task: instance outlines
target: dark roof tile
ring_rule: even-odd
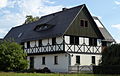
[[[37,21],[32,23],[27,24],[23,24],[23,25],[17,27],[13,27],[5,37],[5,39],[8,38],[14,38],[16,42],[20,43],[21,42],[35,40],[47,38],[55,37],[63,35],[69,25],[75,17],[82,7],[83,5],[79,6],[73,8],[67,9],[66,10],[51,14],[44,16],[41,17],[40,20]],[[34,30],[35,27],[39,25],[42,25],[40,24],[45,24],[56,25],[50,29],[43,31],[39,31],[39,32]],[[20,33],[22,33],[22,34],[19,38]]]

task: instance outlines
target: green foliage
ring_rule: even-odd
[[[102,60],[101,58],[102,62],[100,64],[100,65],[105,66],[118,65],[120,65],[120,44],[114,44],[110,46],[105,48],[102,53]]]
[[[39,19],[39,17],[33,17],[32,15],[28,15],[27,14],[26,19],[24,24],[32,23],[32,22],[40,20]]]
[[[5,71],[18,71],[26,69],[28,65],[28,61],[25,59],[27,55],[27,54],[24,53],[22,49],[22,46],[14,42],[6,41],[2,41],[0,44],[0,70]]]
[[[71,74],[67,73],[69,74],[63,73],[50,73],[52,74],[46,73],[0,73],[0,76],[120,76],[120,75],[113,75],[99,74],[75,74],[73,73]]]

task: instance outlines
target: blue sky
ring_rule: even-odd
[[[52,13],[58,11],[59,11],[64,7],[72,7],[77,6],[82,4],[86,4],[86,5],[93,16],[98,16],[99,18],[107,29],[112,35],[119,44],[120,42],[120,0],[0,0],[0,38],[3,38],[6,34],[11,28],[22,24],[23,22],[24,24],[25,16],[27,15],[40,16]]]

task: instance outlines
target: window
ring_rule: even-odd
[[[107,42],[106,41],[102,41],[102,46],[107,46]]]
[[[76,36],[75,39],[75,43],[73,44],[78,45],[79,45],[79,37]]]
[[[95,56],[92,56],[92,64],[95,64]]]
[[[39,40],[38,42],[38,46],[41,47],[42,45],[42,40]]]
[[[79,37],[77,36],[70,36],[70,44],[73,45],[74,44],[75,45],[79,45]]]
[[[84,27],[88,27],[88,21],[86,20],[80,20],[80,26]]]
[[[97,46],[97,39],[94,38],[94,46]]]
[[[74,44],[74,36],[70,36],[70,43],[71,45]]]
[[[27,48],[30,48],[30,41],[28,41],[27,44]]]
[[[58,64],[58,56],[54,56],[54,64]]]
[[[32,68],[33,70],[34,66],[34,57],[30,57],[30,68]]]
[[[84,26],[84,20],[80,20],[80,26]]]
[[[88,21],[85,21],[85,27],[88,27]]]
[[[43,25],[40,26],[40,25],[35,28],[36,31],[39,31],[44,30],[48,28],[48,25],[45,24]]]
[[[36,26],[34,29],[34,31],[39,31],[37,32],[47,30],[53,27],[54,26],[56,25],[47,24],[45,23],[46,24],[41,24]]]
[[[52,38],[52,45],[55,45],[56,43],[56,38]]]
[[[76,64],[80,64],[80,56],[76,56]]]
[[[89,45],[92,46],[97,46],[97,39],[93,38],[89,38]]]
[[[42,57],[42,65],[45,65],[45,57]]]

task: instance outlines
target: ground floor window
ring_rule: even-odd
[[[45,65],[45,57],[42,57],[42,65]]]
[[[80,64],[80,56],[76,56],[76,64]]]
[[[30,57],[30,68],[34,68],[34,57]]]
[[[54,56],[54,64],[58,64],[58,56]]]
[[[92,64],[95,64],[95,56],[92,56]]]

